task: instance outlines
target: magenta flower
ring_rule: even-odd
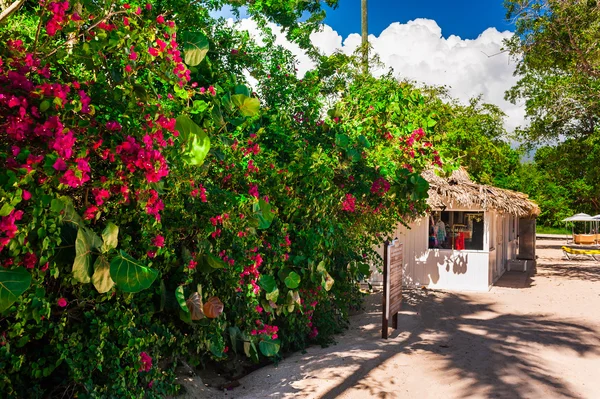
[[[152,244],[157,247],[161,248],[164,247],[164,242],[165,240],[163,236],[162,235],[158,235],[152,240]]]
[[[67,166],[65,162],[62,158],[57,158],[57,159],[53,165],[53,168],[58,171],[62,171],[66,170]]]
[[[152,358],[145,352],[141,352],[140,355],[140,359],[141,365],[139,371],[140,372],[144,371],[147,372],[151,370],[152,366]]]
[[[248,192],[249,194],[250,195],[256,198],[259,198],[258,186],[253,184],[252,185],[251,184]]]
[[[57,301],[58,306],[62,308],[66,307],[68,303],[66,299],[61,297]]]
[[[26,190],[23,190],[22,197],[23,200],[28,201],[32,196],[30,192]]]

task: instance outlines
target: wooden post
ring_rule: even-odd
[[[368,25],[367,0],[361,0],[362,24],[362,60],[363,74],[368,74]]]
[[[384,287],[382,295],[382,339],[388,339],[388,323],[387,310],[386,293],[388,281],[388,266],[389,258],[388,260],[389,246],[389,241],[385,240],[383,248],[384,248],[383,263],[383,287]]]

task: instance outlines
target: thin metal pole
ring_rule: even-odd
[[[361,0],[362,24],[362,56],[363,72],[365,75],[368,74],[368,25],[367,0]]]

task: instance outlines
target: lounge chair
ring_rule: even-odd
[[[576,255],[588,256],[595,260],[600,260],[600,247],[580,247],[566,246],[562,246],[562,250],[565,255],[568,259],[573,259]]]

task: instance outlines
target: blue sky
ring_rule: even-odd
[[[369,33],[377,36],[388,26],[394,22],[404,23],[417,18],[428,18],[436,21],[441,28],[444,36],[456,35],[464,39],[474,39],[487,28],[494,27],[500,31],[513,30],[511,25],[505,21],[505,11],[502,0],[423,0],[419,1],[409,0],[369,0]],[[337,10],[328,10],[325,22],[345,38],[351,33],[359,33],[361,28],[360,0],[340,0]]]

